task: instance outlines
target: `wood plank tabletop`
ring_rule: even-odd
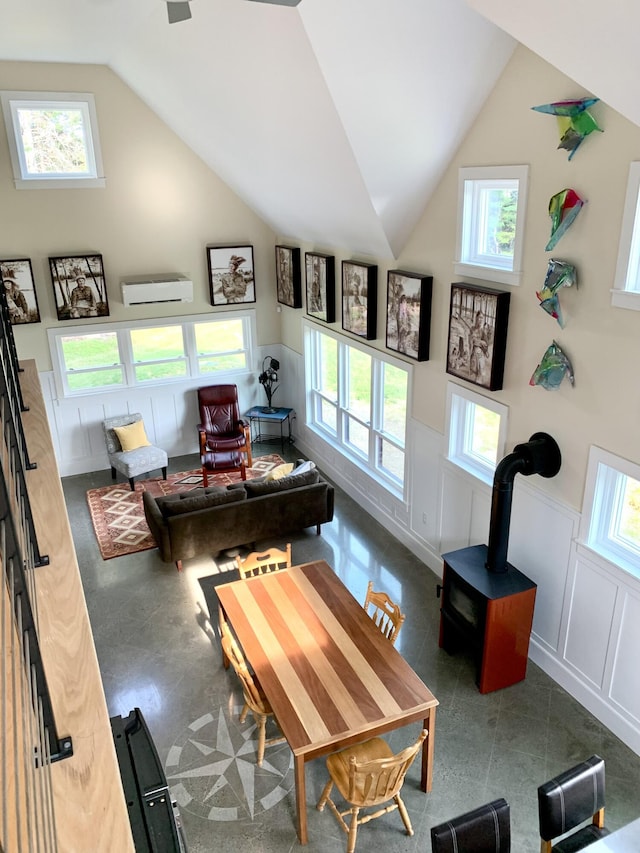
[[[217,587],[219,600],[268,697],[280,725],[294,754],[309,758],[417,720],[423,720],[438,703],[436,698],[394,647],[383,635],[326,562],[318,561],[278,572]]]

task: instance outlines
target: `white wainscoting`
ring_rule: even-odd
[[[198,453],[197,425],[199,421],[196,389],[212,382],[202,378],[147,387],[122,389],[78,397],[58,398],[52,372],[39,374],[59,470],[62,477],[109,468],[101,422],[105,417],[131,412],[141,412],[149,440],[167,451],[169,457]],[[258,348],[256,373],[237,377],[227,377],[217,380],[237,383],[242,413],[255,405],[266,405],[266,398],[257,378],[264,353]],[[268,346],[269,354],[277,358],[281,357],[281,346]],[[284,389],[280,387],[275,405],[286,405]]]

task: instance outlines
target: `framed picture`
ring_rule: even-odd
[[[424,361],[429,359],[430,327],[433,277],[399,270],[389,270],[387,276],[386,344],[387,348],[419,361]]]
[[[506,345],[510,293],[464,283],[453,283],[451,288],[450,310],[446,372],[492,391],[502,389]]]
[[[345,330],[369,340],[376,338],[377,304],[377,266],[353,261],[342,261],[342,326]]]
[[[305,256],[306,284],[306,296],[307,314],[312,317],[328,323],[335,322],[336,309],[335,296],[335,257],[331,255],[307,252]]]
[[[31,262],[29,259],[0,260],[0,276],[2,280],[8,311],[10,323],[16,325],[40,322],[40,317]]]
[[[50,257],[49,262],[58,320],[66,320],[109,316],[109,309],[102,257],[98,254],[73,256]]]
[[[279,245],[275,247],[276,257],[276,285],[278,302],[293,308],[302,308],[302,302],[300,249]]]
[[[254,274],[253,247],[249,245],[207,246],[207,257],[209,277],[210,301],[213,306],[256,302]]]

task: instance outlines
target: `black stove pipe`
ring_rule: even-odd
[[[561,465],[561,455],[558,445],[550,435],[540,432],[532,435],[529,441],[516,446],[511,454],[504,457],[497,465],[494,476],[489,537],[486,566],[490,572],[503,573],[508,570],[507,556],[514,477],[519,473],[528,476],[535,473],[550,479],[557,474]]]

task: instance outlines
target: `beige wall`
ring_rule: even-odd
[[[48,256],[94,252],[103,256],[110,310],[109,322],[148,317],[163,317],[213,311],[209,301],[205,245],[214,243],[254,245],[259,345],[277,342],[280,337],[280,316],[276,311],[274,279],[274,234],[114,73],[104,66],[0,62],[0,89],[12,90],[90,92],[95,96],[107,189],[15,190],[6,134],[0,131],[0,258],[31,258],[42,323],[14,329],[19,358],[34,357],[40,372],[51,368],[46,328],[58,326],[48,262]],[[194,281],[194,303],[123,307],[119,282],[126,277],[161,272],[183,273]],[[63,324],[72,328],[73,320]]]
[[[511,294],[504,388],[491,396],[509,406],[508,450],[537,431],[547,431],[557,439],[563,454],[563,468],[556,478],[536,484],[575,508],[581,508],[589,446],[594,443],[635,461],[640,460],[637,425],[640,420],[638,378],[640,347],[640,313],[610,307],[629,162],[640,157],[640,129],[601,102],[592,109],[605,132],[591,135],[569,163],[566,151],[557,150],[559,136],[555,118],[532,111],[530,106],[590,94],[526,49],[519,47],[443,178],[401,256],[394,265],[378,259],[379,300],[378,339],[373,345],[384,349],[387,269],[394,267],[434,275],[430,362],[415,364],[413,417],[442,433],[445,425],[446,355],[450,283],[459,279],[453,269],[456,235],[458,169],[462,166],[529,164],[530,172],[522,282],[519,288],[486,283]],[[560,297],[567,324],[564,330],[539,307],[535,292],[542,287],[549,257],[564,259],[577,266],[580,287],[562,290]],[[528,385],[532,373],[551,340],[556,339],[572,360],[575,372],[575,389],[566,382],[554,393]],[[544,251],[550,234],[549,197],[566,187],[573,187],[588,203],[552,253]],[[285,343],[298,350],[301,338],[284,324]],[[340,261],[344,255],[336,254],[337,289],[340,293]],[[412,132],[409,117],[404,131]]]

